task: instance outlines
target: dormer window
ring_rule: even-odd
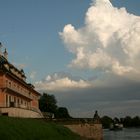
[[[8,71],[9,69],[9,65],[8,64],[4,64],[4,66]]]

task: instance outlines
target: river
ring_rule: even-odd
[[[102,140],[140,140],[140,128],[131,128],[129,129],[125,128],[121,131],[112,131],[105,129],[104,132],[104,139]]]

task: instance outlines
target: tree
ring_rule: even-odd
[[[132,127],[132,118],[130,116],[126,116],[124,119],[124,122],[123,123],[125,127]]]
[[[43,94],[40,99],[39,102],[39,107],[42,112],[45,112],[56,113],[57,107],[56,102],[57,104],[57,102],[54,95],[46,94],[48,93],[43,93]]]
[[[107,116],[103,116],[101,119],[102,124],[104,128],[109,128],[111,123],[113,123],[113,122],[112,118],[111,118]]]
[[[115,122],[113,123],[120,123],[120,122],[119,118],[115,117],[113,121]]]
[[[132,120],[132,123],[133,127],[140,127],[140,117],[139,116],[135,116]]]
[[[56,114],[56,118],[70,118],[70,116],[68,112],[67,108],[63,107],[58,107]]]

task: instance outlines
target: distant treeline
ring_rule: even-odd
[[[109,128],[111,123],[121,123],[125,126],[123,127],[140,127],[140,117],[138,116],[133,117],[127,116],[123,118],[119,118],[115,117],[113,120],[112,118],[108,116],[105,116],[101,118],[101,123],[102,121],[103,128]]]
[[[69,112],[67,108],[65,107],[61,107],[57,106],[57,101],[54,95],[51,95],[47,93],[43,93],[39,101],[39,107],[41,111],[42,111],[45,118],[48,118],[48,122],[49,121],[50,121],[49,119],[54,119],[52,120],[58,123],[62,123],[66,124],[71,123],[71,124],[84,123],[92,123],[94,122],[93,118],[72,118],[69,114]],[[133,117],[127,116],[124,118],[114,118],[114,119],[108,116],[103,116],[105,117],[101,117],[100,119],[103,126],[103,128],[109,128],[111,123],[121,123],[125,126],[123,127],[140,127],[140,118],[139,116]]]

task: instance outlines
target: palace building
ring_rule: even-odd
[[[9,116],[18,117],[37,118],[41,118],[42,116],[42,115],[39,109],[39,105],[38,101],[40,97],[40,93],[38,93],[35,89],[33,85],[26,82],[26,77],[24,72],[22,68],[21,71],[8,61],[8,54],[6,50],[6,48],[3,54],[1,51],[2,45],[0,42],[0,114]]]

